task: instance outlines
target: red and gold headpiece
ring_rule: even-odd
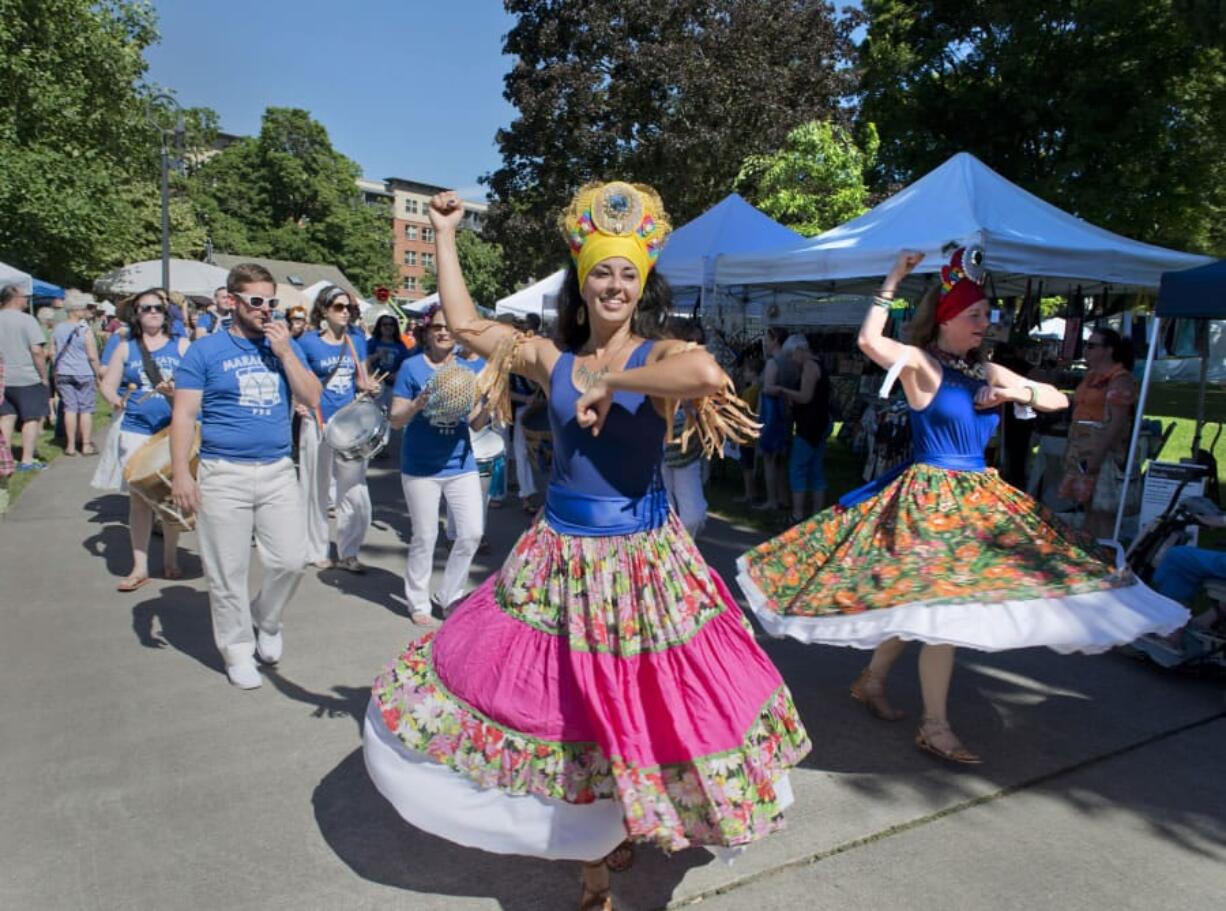
[[[941,294],[936,313],[937,324],[944,324],[972,305],[986,298],[982,284],[987,275],[983,267],[984,252],[980,246],[957,248],[952,255],[949,264],[941,267]]]
[[[579,284],[582,286],[590,270],[601,261],[614,257],[623,257],[633,263],[643,282],[656,263],[666,237],[671,231],[671,225],[658,194],[650,186],[617,181],[608,183],[593,183],[584,185],[559,217],[559,226],[577,268]]]

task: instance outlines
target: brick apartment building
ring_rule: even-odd
[[[447,188],[400,178],[389,178],[382,181],[360,179],[358,183],[365,204],[388,208],[391,215],[394,235],[392,254],[399,273],[399,287],[390,290],[398,300],[407,302],[426,296],[422,286],[423,278],[435,265],[436,247],[428,216],[428,202],[431,197]],[[487,205],[483,203],[464,201],[465,214],[461,226],[476,231],[482,230]]]

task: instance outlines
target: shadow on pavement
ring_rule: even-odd
[[[404,584],[403,577],[380,567],[366,563],[366,573],[356,574],[337,568],[319,571],[318,578],[322,584],[342,595],[364,599],[398,616],[409,618],[409,611],[403,598]],[[308,566],[308,573],[313,571]]]
[[[211,670],[224,674],[224,664],[215,646],[207,593],[182,585],[172,585],[162,589],[160,594],[132,607],[132,626],[140,644],[148,648],[160,649],[169,646],[196,660]]]
[[[578,863],[513,856],[504,856],[464,847],[426,833],[404,822],[371,784],[365,769],[360,748],[355,750],[321,780],[311,798],[320,833],[337,856],[359,876],[376,883],[418,893],[496,899],[504,911],[537,911],[541,909],[576,907],[580,892]],[[713,860],[707,851],[689,850],[667,858],[661,851],[636,845],[636,863],[628,872],[613,876],[614,899],[634,897],[625,908],[664,908],[688,869]]]
[[[330,719],[351,717],[357,726],[357,732],[360,737],[367,704],[371,696],[370,685],[359,687],[333,686],[329,693],[316,693],[284,677],[275,667],[263,667],[263,674],[278,692],[290,699],[313,707],[312,717]]]

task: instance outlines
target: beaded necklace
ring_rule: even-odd
[[[927,347],[927,352],[943,365],[958,372],[971,379],[982,381],[986,381],[986,365],[981,361],[970,362],[964,357],[947,352],[939,348],[935,343]]]

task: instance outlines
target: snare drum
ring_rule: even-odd
[[[161,519],[164,526],[173,526],[185,531],[193,530],[195,523],[195,514],[183,515],[175,505],[172,496],[173,475],[170,448],[169,426],[154,435],[132,455],[124,469],[123,475],[131,493],[135,494],[148,504]],[[200,428],[197,423],[189,455],[189,466],[192,477],[196,477],[201,438]]]
[[[358,398],[338,410],[327,423],[324,430],[324,437],[338,458],[350,461],[364,460],[377,454],[388,442],[390,435],[390,423],[386,413],[378,404],[368,398]]]

